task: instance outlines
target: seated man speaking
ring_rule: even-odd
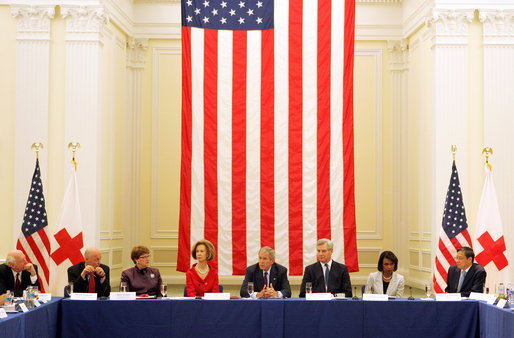
[[[486,272],[483,267],[476,263],[474,263],[474,254],[473,249],[466,247],[462,247],[457,250],[456,265],[451,265],[448,271],[447,286],[444,292],[451,293],[461,293],[461,296],[465,297],[469,297],[470,293],[473,292],[482,293],[486,278]]]
[[[68,281],[73,283],[73,291],[83,293],[97,293],[98,297],[103,297],[101,296],[109,297],[111,289],[110,284],[109,267],[100,263],[101,259],[101,252],[96,248],[92,247],[85,250],[85,261],[76,264],[68,268]]]
[[[291,290],[287,275],[287,268],[276,263],[275,262],[275,251],[266,245],[259,250],[259,258],[258,263],[250,266],[246,268],[245,277],[240,292],[241,297],[264,298],[291,298]],[[248,293],[248,282],[254,282],[254,291],[250,296]]]

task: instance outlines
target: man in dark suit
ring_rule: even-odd
[[[37,266],[27,262],[26,258],[23,252],[19,250],[13,250],[8,253],[5,263],[0,265],[0,294],[4,294],[8,290],[14,290],[14,297],[20,297],[23,295],[23,291],[29,286],[40,286],[37,274]]]
[[[291,298],[291,290],[287,275],[287,268],[275,263],[275,252],[272,248],[265,246],[259,250],[259,259],[258,263],[247,267],[245,273],[245,277],[240,292],[241,297],[264,298]],[[254,282],[254,291],[252,295],[249,295],[248,290],[248,282]]]
[[[445,291],[447,293],[458,293],[460,292],[463,297],[469,297],[470,293],[473,292],[482,293],[486,278],[486,272],[483,267],[476,263],[474,263],[474,254],[473,249],[466,247],[462,247],[457,250],[456,265],[451,265],[448,271],[447,284]]]
[[[98,297],[102,297],[103,296],[108,297],[111,291],[110,282],[109,267],[101,263],[101,252],[97,249],[93,247],[86,249],[84,257],[85,257],[85,261],[76,264],[68,268],[68,281],[73,283],[73,291],[83,293],[97,293]]]
[[[333,248],[333,242],[328,239],[320,239],[317,243],[317,262],[306,267],[305,270],[302,281],[299,297],[305,297],[306,289],[306,283],[308,282],[312,283],[312,293],[330,293],[335,294],[344,292],[346,297],[351,297],[352,295],[351,283],[347,267],[345,265],[332,260]]]

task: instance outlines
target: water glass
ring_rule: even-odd
[[[483,289],[483,293],[485,294],[489,294],[489,287],[488,285],[484,285]]]
[[[254,291],[254,283],[252,282],[248,282],[247,286],[249,297],[251,297]]]
[[[162,297],[166,297],[167,295],[167,283],[163,282],[162,281],[160,288],[160,290]]]
[[[5,305],[8,306],[12,305],[13,299],[13,293],[9,290],[7,290],[6,293],[5,301]]]
[[[426,297],[429,298],[430,298],[431,293],[432,289],[431,291],[431,286],[430,282],[429,282],[425,284],[425,289]]]
[[[306,294],[311,294],[312,292],[312,282],[306,282]]]
[[[127,292],[127,283],[125,282],[120,282],[120,292]]]
[[[69,296],[70,294],[70,297],[73,293],[73,289],[74,287],[73,282],[68,282],[70,283],[66,286],[66,290]]]

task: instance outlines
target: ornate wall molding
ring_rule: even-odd
[[[129,38],[127,42],[127,68],[144,68],[144,58],[145,52],[148,48],[148,39],[141,39]]]
[[[433,41],[434,44],[453,45],[467,45],[468,35],[468,29],[469,23],[471,23],[474,17],[474,9],[461,9],[457,10],[453,9],[432,9],[430,15],[426,18],[425,23],[431,30]]]
[[[507,44],[511,45],[514,44],[514,10],[480,10],[479,15],[479,19],[483,26],[484,44],[498,44],[503,45]]]
[[[391,71],[402,71],[408,69],[409,49],[408,42],[405,38],[401,40],[392,40],[388,41],[388,45],[387,46],[388,50],[391,54]]]
[[[61,6],[61,16],[66,19],[66,23],[67,41],[71,41],[75,40],[82,41],[101,41],[104,27],[109,21],[108,16],[105,10],[102,6]]]
[[[13,5],[11,8],[11,13],[17,22],[17,40],[50,40],[50,20],[54,18],[55,12],[55,6],[39,6],[17,5]]]

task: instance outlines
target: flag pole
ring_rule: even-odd
[[[75,154],[78,148],[79,150],[80,148],[80,143],[76,142],[70,142],[68,145],[68,149],[72,149],[72,162],[74,165],[75,171],[77,171],[77,163],[75,159]]]
[[[488,163],[489,156],[493,154],[493,151],[491,147],[485,147],[482,152],[482,154],[485,154],[485,158],[486,158],[485,164],[487,164],[488,165],[490,170],[492,170],[492,165]]]
[[[451,150],[453,157],[453,162],[455,162],[455,159],[457,147],[456,145],[451,145]]]
[[[35,150],[36,154],[36,158],[38,161],[39,157],[39,153],[40,149],[43,149],[44,147],[43,143],[39,142],[32,143],[31,150]]]

